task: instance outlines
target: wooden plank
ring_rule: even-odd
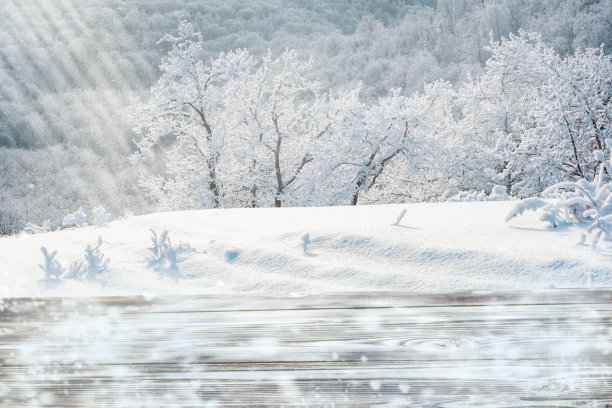
[[[38,406],[86,407],[271,406],[407,406],[448,407],[480,406],[501,407],[531,406],[612,407],[612,289],[591,290],[558,290],[538,292],[470,292],[435,294],[376,293],[336,294],[288,298],[252,296],[198,296],[153,298],[117,297],[82,299],[5,299],[0,302],[0,406],[15,407]]]

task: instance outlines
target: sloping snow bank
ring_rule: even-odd
[[[250,292],[272,295],[294,293],[387,290],[434,292],[479,289],[539,289],[555,287],[593,287],[612,286],[612,249],[593,249],[579,243],[580,231],[573,227],[553,230],[540,223],[535,215],[527,215],[508,223],[503,220],[516,202],[451,203],[318,208],[246,209],[211,210],[159,213],[111,222],[108,227],[91,227],[0,239],[0,296],[73,296],[125,294],[177,294]],[[110,270],[103,273],[96,282],[66,280],[55,289],[46,289],[39,281],[44,275],[37,265],[44,262],[40,247],[58,251],[57,259],[66,269],[72,261],[82,260],[86,244],[95,244],[99,236],[103,240],[101,251],[110,259]],[[151,229],[161,232],[166,229],[175,247],[182,241],[193,249],[182,254],[178,273],[163,274],[148,266]],[[399,225],[393,225],[404,207],[407,211]],[[310,243],[304,253],[304,234],[308,234]]]

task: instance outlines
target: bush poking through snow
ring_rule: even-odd
[[[487,201],[500,201],[509,200],[512,198],[508,195],[507,191],[507,189],[505,186],[495,185],[492,189]]]
[[[86,271],[86,269],[82,262],[77,261],[73,261],[70,266],[69,271],[64,277],[66,279],[70,279],[79,280],[82,278]]]
[[[154,268],[157,272],[163,267],[167,259],[168,252],[173,252],[170,240],[168,237],[168,232],[164,231],[159,235],[151,228],[151,233],[152,247],[147,248],[150,253],[150,258],[148,266]]]
[[[76,212],[66,215],[63,220],[63,226],[74,226],[80,228],[86,225],[85,221],[87,217],[85,213],[81,207]]]
[[[48,251],[45,247],[41,247],[41,250],[45,259],[44,265],[38,265],[45,274],[44,280],[47,281],[52,279],[54,280],[58,280],[64,271],[64,270],[60,263],[55,258],[57,254],[57,250],[50,253]]]
[[[85,264],[79,261],[73,261],[70,266],[68,272],[64,274],[65,270],[55,258],[57,251],[50,253],[43,246],[41,249],[45,258],[45,265],[38,265],[45,273],[45,277],[43,281],[47,287],[55,286],[60,282],[60,278],[69,279],[80,280],[84,278],[88,280],[95,280],[103,273],[109,270],[109,265],[110,259],[105,257],[100,250],[102,244],[102,240],[99,236],[96,246],[88,245],[85,251]]]
[[[302,236],[302,246],[304,254],[307,254],[308,252],[308,247],[311,243],[310,237],[309,233],[307,233]]]
[[[507,194],[507,190],[505,186],[496,185],[492,188],[491,193],[487,195],[485,191],[461,192],[451,197],[446,200],[448,202],[462,202],[485,201],[500,201],[511,200],[512,198]],[[449,195],[446,192],[442,197],[443,199]]]
[[[154,269],[155,271],[175,274],[179,274],[179,268],[177,264],[181,261],[179,258],[180,253],[191,250],[190,245],[179,243],[178,247],[174,248],[168,235],[168,231],[165,230],[159,235],[151,228],[151,235],[152,247],[147,248],[150,253],[148,266]]]
[[[23,231],[28,234],[36,234],[49,232],[53,229],[51,229],[50,220],[47,220],[40,225],[40,226],[36,224],[29,222],[25,226]]]
[[[16,212],[2,208],[0,208],[0,236],[16,234],[22,229],[23,225],[23,220],[21,216]]]
[[[602,239],[612,240],[612,185],[608,175],[612,173],[612,159],[605,161],[601,152],[597,151],[595,155],[600,162],[597,175],[592,182],[582,179],[575,182],[564,182],[556,184],[546,189],[542,194],[549,199],[531,198],[521,201],[510,213],[506,218],[506,222],[528,210],[542,210],[541,220],[549,223],[553,228],[561,224],[580,223],[586,223],[588,235],[591,239],[591,245],[595,248]],[[612,143],[608,143],[610,150]],[[580,241],[584,243],[584,238]]]
[[[109,269],[109,265],[110,259],[105,257],[103,253],[99,250],[103,243],[101,237],[99,237],[96,245],[94,246],[88,245],[85,251],[85,261],[86,259],[85,275],[88,280],[93,280],[97,279],[100,275]]]
[[[92,213],[92,214],[94,222],[98,227],[106,227],[111,218],[111,216],[104,207],[100,206],[95,208],[94,209]]]
[[[526,211],[533,211],[546,206],[550,204],[544,199],[533,197],[522,200],[516,205],[514,207],[506,217],[505,220],[507,222],[516,217],[523,214]]]

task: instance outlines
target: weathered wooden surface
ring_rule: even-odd
[[[270,298],[247,296],[200,296],[155,298],[37,299],[6,299],[0,302],[0,407],[44,406],[79,407],[313,406],[476,407],[560,406],[565,407],[612,407],[612,290],[561,290],[527,293],[465,293],[430,295],[386,293],[321,295],[312,297]]]

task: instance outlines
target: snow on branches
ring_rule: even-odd
[[[439,157],[441,142],[449,130],[448,121],[453,93],[449,83],[437,82],[425,87],[424,91],[408,97],[402,95],[400,90],[395,88],[389,96],[380,99],[374,104],[365,103],[359,96],[360,89],[342,93],[330,101],[330,110],[332,117],[328,151],[331,153],[319,165],[319,172],[322,176],[320,191],[327,191],[328,195],[326,202],[332,204],[356,204],[363,199],[367,202],[391,202],[397,199],[393,194],[405,193],[409,185],[426,185],[428,172]]]
[[[542,194],[549,199],[531,198],[521,201],[511,212],[506,219],[506,222],[528,210],[536,210],[541,209],[542,214],[540,220],[550,223],[554,228],[561,224],[577,223],[586,225],[586,229],[591,238],[591,244],[594,248],[603,240],[612,241],[612,183],[610,179],[612,172],[612,159],[604,160],[603,154],[597,150],[594,156],[599,161],[598,172],[594,180],[590,182],[584,179],[573,182],[564,182],[558,183],[546,189]],[[612,147],[612,141],[607,141],[608,148]]]
[[[44,264],[38,265],[45,275],[41,282],[45,288],[50,289],[59,285],[63,281],[60,279],[68,279],[79,280],[86,279],[92,281],[98,280],[103,273],[108,271],[110,259],[101,252],[102,240],[99,236],[96,245],[88,244],[85,250],[85,263],[74,260],[67,271],[56,258],[57,251],[50,252],[44,247],[41,248],[44,258]]]
[[[280,206],[288,191],[296,185],[301,172],[312,159],[309,148],[312,141],[324,133],[328,124],[310,107],[317,106],[316,83],[305,78],[311,63],[300,61],[294,51],[287,51],[277,60],[268,55],[257,62],[245,49],[221,54],[208,64],[196,58],[201,46],[200,35],[194,32],[188,23],[181,22],[177,36],[167,36],[162,39],[173,44],[167,59],[161,64],[162,76],[152,90],[146,103],[135,102],[131,111],[140,140],[136,141],[138,152],[131,158],[156,157],[157,150],[164,150],[165,168],[158,174],[143,180],[142,184],[163,208],[203,208],[225,206]]]
[[[601,49],[578,50],[571,56],[561,57],[537,35],[523,32],[490,44],[491,56],[481,75],[456,88],[441,80],[424,86],[420,92],[408,95],[401,89],[393,89],[385,97],[364,101],[361,88],[324,92],[311,76],[312,60],[301,60],[295,51],[287,50],[275,59],[270,53],[259,59],[239,49],[203,62],[201,36],[184,20],[175,34],[161,38],[172,46],[160,67],[163,74],[145,101],[135,101],[130,110],[137,136],[134,160],[151,160],[150,172],[140,183],[161,209],[189,209],[223,207],[251,207],[297,205],[327,205],[435,200],[459,194],[490,191],[499,184],[511,197],[529,198],[562,181],[594,180],[599,161],[592,157],[595,150],[607,154],[605,142],[612,138],[612,61]]]
[[[227,137],[224,116],[227,78],[237,78],[253,64],[253,60],[245,50],[223,53],[208,65],[198,58],[201,48],[201,34],[195,33],[189,23],[181,21],[176,36],[167,35],[161,40],[172,44],[168,56],[160,66],[162,76],[150,92],[149,99],[145,102],[135,101],[129,111],[135,124],[134,131],[140,138],[136,143],[138,151],[131,157],[132,161],[155,157],[160,147],[165,147],[164,159],[166,164],[163,176],[143,179],[142,184],[163,208],[191,208],[218,207],[223,204],[224,192],[219,168],[226,146]]]
[[[491,43],[489,50],[493,54],[480,78],[464,85],[459,91],[459,102],[463,115],[461,130],[476,148],[478,158],[469,165],[468,173],[473,174],[472,181],[488,173],[497,182],[508,186],[512,195],[523,198],[538,194],[548,187],[561,181],[593,180],[598,162],[593,156],[592,151],[605,151],[605,143],[612,135],[612,60],[599,49],[578,50],[574,55],[563,58],[552,49],[544,44],[540,36],[519,31],[519,35]]]
[[[181,253],[190,251],[193,249],[187,244],[181,243],[176,247],[174,247],[168,235],[168,231],[165,230],[159,235],[151,228],[151,236],[152,246],[146,249],[149,250],[148,267],[153,268],[156,272],[165,274],[176,277],[181,277],[180,271],[178,265],[181,260],[179,256]]]

